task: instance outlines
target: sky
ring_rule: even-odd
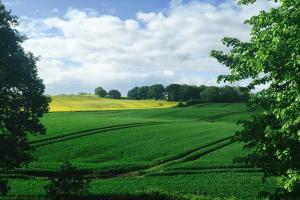
[[[217,76],[221,74],[228,74],[229,70],[208,55],[214,49],[228,51],[222,44],[221,39],[225,37],[235,37],[245,41],[249,40],[250,29],[249,25],[244,24],[245,19],[257,14],[262,10],[267,10],[276,5],[269,1],[261,0],[250,6],[238,6],[235,0],[115,0],[4,0],[3,2],[15,15],[19,16],[20,25],[16,28],[28,38],[23,44],[24,49],[40,57],[37,64],[39,75],[44,81],[47,94],[74,94],[80,92],[93,93],[95,87],[100,86],[107,90],[119,89],[125,97],[128,90],[136,86],[150,85],[158,83],[166,85],[173,83],[199,85],[216,85]],[[242,85],[247,82],[241,82],[234,85]]]

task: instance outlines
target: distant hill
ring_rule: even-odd
[[[178,103],[161,100],[158,101],[154,100],[136,100],[116,99],[102,98],[92,95],[60,95],[56,96],[51,96],[52,100],[50,104],[50,112],[69,111],[83,111],[106,110],[110,110],[133,109],[137,109],[158,108],[166,108],[175,106]]]

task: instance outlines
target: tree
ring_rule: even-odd
[[[219,88],[220,93],[219,102],[227,102],[225,103],[239,102],[240,100],[239,94],[238,93],[238,89],[235,87],[228,86],[224,86],[224,87]]]
[[[276,199],[295,199],[300,197],[300,114],[300,16],[300,0],[279,0],[279,7],[273,8],[269,11],[262,11],[258,16],[254,16],[245,22],[252,26],[251,35],[251,40],[247,43],[234,38],[224,38],[223,43],[230,48],[229,53],[213,50],[211,55],[230,69],[231,74],[219,76],[218,80],[223,81],[232,82],[247,79],[251,79],[248,88],[252,90],[255,86],[266,85],[267,88],[259,92],[252,101],[252,104],[260,107],[263,111],[250,121],[243,121],[244,129],[237,133],[239,140],[245,143],[245,147],[250,149],[254,152],[241,160],[263,169],[265,176],[275,176],[280,177],[280,182],[279,187],[276,192]],[[255,2],[255,0],[239,0],[240,4],[247,4]]]
[[[45,187],[47,195],[50,199],[57,200],[69,200],[80,199],[83,195],[88,193],[89,183],[89,181],[84,179],[84,178],[80,173],[80,171],[76,169],[78,168],[72,166],[70,162],[67,161],[67,162],[62,163],[61,168],[56,177],[50,177],[49,180],[50,183]]]
[[[121,97],[121,93],[117,90],[110,90],[108,93],[108,97],[114,99],[120,99]]]
[[[164,99],[165,95],[165,90],[163,85],[159,84],[155,84],[155,85],[150,86],[148,94],[148,97],[151,99],[156,99],[156,100],[160,99]]]
[[[127,96],[129,99],[133,99],[137,100],[140,99],[139,96],[139,92],[140,88],[138,87],[134,87],[133,89],[129,90]]]
[[[202,98],[208,102],[218,102],[220,97],[220,95],[219,88],[215,86],[209,86],[205,88],[201,94],[200,94]]]
[[[7,11],[2,2],[0,2],[0,169],[11,169],[30,162],[33,158],[31,154],[31,148],[26,137],[28,133],[37,134],[45,134],[45,129],[41,123],[40,120],[44,113],[48,111],[48,104],[51,100],[44,95],[45,87],[41,79],[38,77],[36,63],[38,59],[29,52],[25,52],[21,45],[25,38],[26,37],[20,35],[20,34],[15,28],[18,24],[17,17],[12,15],[11,12]],[[5,181],[1,181],[1,189],[5,187]]]
[[[171,84],[167,86],[165,90],[166,90],[167,95],[167,99],[170,101],[178,101],[180,97],[180,85],[178,84]]]
[[[196,99],[200,99],[200,88],[199,88],[196,86],[186,85],[182,85],[181,88],[181,96],[182,100],[187,101],[187,100]]]
[[[149,86],[142,86],[141,88],[140,86],[138,93],[139,99],[147,99],[148,97],[149,90]]]
[[[99,96],[100,97],[106,97],[107,95],[106,89],[105,91],[102,87],[97,87],[95,90],[95,95]]]

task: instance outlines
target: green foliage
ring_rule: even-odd
[[[105,91],[102,87],[97,87],[95,90],[95,95],[99,96],[100,97],[106,97],[107,95],[106,89]]]
[[[48,111],[48,104],[50,99],[44,95],[45,88],[42,80],[38,77],[36,64],[37,58],[33,56],[30,52],[25,52],[21,45],[25,38],[14,28],[18,23],[16,17],[6,10],[2,2],[0,2],[0,162],[0,168],[13,168],[29,162],[32,158],[30,154],[31,149],[26,138],[28,133],[39,134],[45,133],[45,129],[40,122],[40,119],[44,113]]]
[[[256,166],[263,167],[266,176],[281,176],[281,190],[293,197],[300,197],[299,191],[300,157],[300,139],[299,135],[300,127],[300,39],[300,1],[296,0],[279,0],[280,5],[276,8],[272,8],[269,12],[263,11],[257,16],[254,16],[245,22],[252,26],[251,35],[251,40],[246,43],[234,38],[224,38],[223,42],[226,46],[232,48],[228,54],[221,51],[212,51],[211,55],[230,69],[231,75],[223,75],[219,77],[219,81],[227,81],[232,82],[247,79],[251,79],[248,88],[251,89],[259,85],[265,84],[269,86],[257,94],[252,102],[253,105],[259,106],[263,109],[263,113],[259,114],[253,121],[244,122],[245,129],[238,134],[240,141],[245,142],[247,147],[253,150],[253,153],[243,160]],[[255,0],[242,0],[240,4],[246,4],[255,2]]]
[[[155,85],[150,86],[148,93],[148,98],[152,99],[156,99],[156,100],[160,99],[164,99],[165,97],[165,89],[163,85],[159,84],[155,84]]]
[[[180,98],[180,87],[182,87],[178,84],[171,84],[167,86],[166,89],[167,96],[167,100],[172,101],[178,101]]]
[[[139,99],[148,99],[149,87],[150,86],[144,86],[140,87],[138,92],[139,96]]]
[[[209,87],[204,87],[203,91],[201,93],[201,98],[206,101],[209,102],[220,102],[218,103],[225,102],[229,103],[240,102],[246,102],[249,100],[250,96],[249,91],[247,88],[243,87],[223,86],[225,87],[207,86]]]
[[[3,195],[1,196],[6,196],[8,192],[8,191],[12,188],[8,186],[8,181],[3,179],[0,179],[0,196]]]
[[[121,93],[117,90],[110,90],[108,93],[108,97],[114,99],[120,99],[121,97]]]
[[[47,194],[47,195],[50,199],[57,200],[73,200],[78,199],[83,196],[83,195],[88,193],[88,187],[89,181],[85,180],[80,174],[78,170],[74,167],[72,166],[70,162],[64,162],[61,166],[61,168],[57,176],[53,178],[49,178],[50,184],[45,187]]]
[[[139,90],[141,89],[138,87],[134,87],[133,89],[129,90],[127,96],[129,99],[133,99],[137,100],[140,99]]]

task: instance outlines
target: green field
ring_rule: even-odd
[[[256,199],[259,191],[263,189],[272,190],[275,181],[271,179],[263,184],[261,180],[262,174],[259,169],[254,169],[245,165],[234,163],[233,159],[237,156],[247,155],[247,150],[243,149],[241,144],[235,142],[232,137],[241,127],[235,124],[237,120],[250,118],[252,114],[245,104],[219,104],[202,104],[183,108],[141,109],[83,112],[55,112],[49,113],[41,120],[47,128],[47,135],[30,137],[31,144],[36,150],[34,155],[39,159],[30,164],[27,168],[18,170],[15,174],[15,179],[11,179],[12,189],[10,196],[27,195],[44,195],[43,187],[46,183],[45,178],[36,178],[55,172],[63,161],[70,160],[72,164],[83,170],[86,177],[92,178],[91,189],[93,194],[102,195],[131,194],[154,190],[180,194],[204,195],[213,198]],[[24,180],[30,174],[31,180]]]
[[[50,110],[51,112],[66,111],[86,111],[107,110],[111,110],[134,109],[158,108],[164,108],[173,107],[177,103],[160,100],[162,101],[148,100],[124,100],[105,98],[100,98],[96,96],[92,95],[59,95],[57,96],[51,96]]]

